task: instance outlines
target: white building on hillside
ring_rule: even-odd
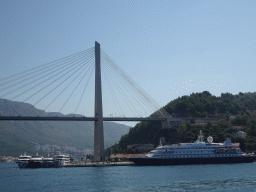
[[[244,138],[248,135],[246,133],[242,131],[238,131],[238,132],[234,134],[234,136],[238,136],[242,138]]]

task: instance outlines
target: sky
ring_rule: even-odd
[[[190,1],[166,0],[132,0],[128,1],[118,0],[101,1],[97,0],[54,0],[35,1],[29,0],[14,0],[10,1],[0,0],[0,78],[8,76],[78,52],[93,47],[96,40],[100,44],[102,50],[161,106],[179,97],[193,93],[207,91],[216,96],[228,92],[234,94],[241,92],[256,92],[256,59],[255,55],[256,49],[256,0],[227,0],[223,1],[201,0]]]

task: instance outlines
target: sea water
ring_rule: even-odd
[[[26,169],[17,169],[16,163],[0,163],[0,192],[11,191],[24,191],[28,192],[41,191],[45,192],[48,191],[106,191],[156,191],[230,191],[238,191],[247,192],[256,191],[256,163],[205,165],[191,165],[169,166],[122,166],[100,167],[56,168]]]

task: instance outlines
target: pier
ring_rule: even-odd
[[[86,163],[78,163],[70,164],[63,167],[70,167],[68,168],[75,167],[101,167],[116,166],[131,166],[136,165],[132,162],[128,162],[129,161],[125,162],[112,162],[108,163],[104,162],[90,163],[84,164]]]

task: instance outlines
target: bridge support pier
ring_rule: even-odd
[[[173,118],[170,118],[166,119],[167,120],[161,122],[162,124],[162,129],[166,129],[171,128],[175,126],[177,126],[181,124],[182,124],[182,120],[177,120]]]
[[[169,121],[167,120],[165,121],[160,122],[162,123],[162,129],[170,128],[169,125]]]
[[[102,96],[101,77],[101,70],[100,51],[100,44],[97,42],[95,42],[95,118],[97,118],[94,125],[94,160],[97,161],[103,161],[105,160],[104,147],[104,138],[103,123],[103,119],[102,100]]]

